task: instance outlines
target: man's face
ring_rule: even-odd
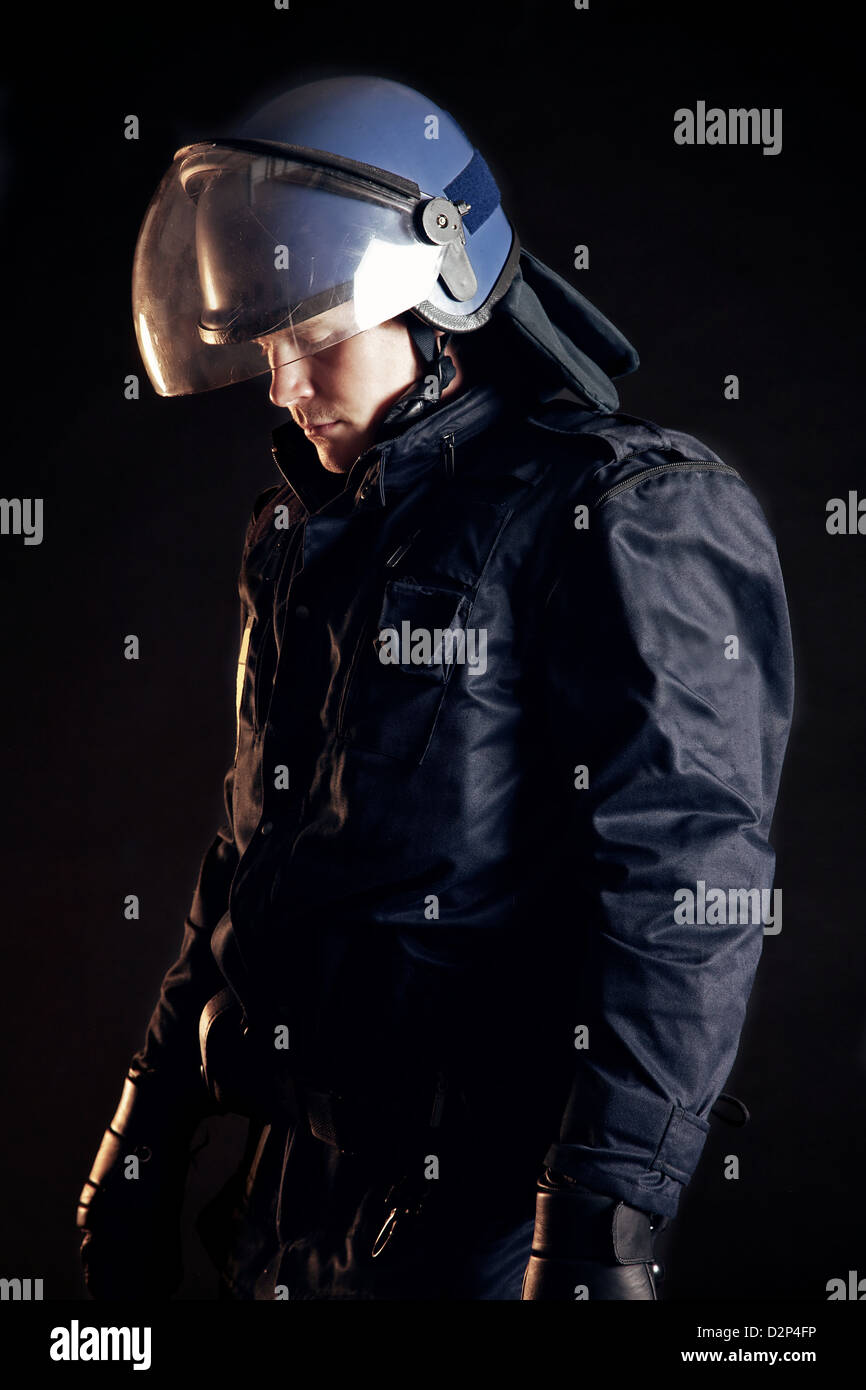
[[[423,367],[408,330],[395,318],[288,364],[280,365],[280,334],[260,339],[271,366],[270,400],[277,406],[290,410],[293,419],[314,445],[322,466],[330,472],[345,473],[364,450],[374,443],[389,408],[419,376]],[[460,388],[460,370],[442,398]]]

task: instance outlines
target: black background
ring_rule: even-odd
[[[745,1131],[716,1125],[666,1242],[669,1298],[826,1299],[826,1280],[866,1266],[861,1193],[864,1173],[863,720],[861,686],[866,538],[825,533],[826,500],[865,485],[860,431],[860,186],[863,150],[856,51],[841,8],[752,5],[553,4],[384,5],[294,0],[286,13],[261,0],[227,9],[180,0],[173,4],[34,12],[6,35],[2,185],[4,233],[2,495],[46,499],[43,545],[1,535],[3,642],[3,1192],[0,1208],[0,1276],[43,1278],[46,1299],[84,1297],[74,1226],[75,1202],[181,932],[200,859],[221,817],[222,775],[233,753],[239,547],[254,496],[274,480],[269,431],[287,416],[269,404],[265,379],[195,398],[160,400],[151,391],[137,353],[130,310],[130,264],[141,215],[178,145],[231,132],[235,113],[280,87],[336,73],[379,73],[417,87],[454,114],[491,164],[523,244],[579,287],[636,343],[643,365],[620,385],[623,410],[695,434],[746,476],[777,536],[795,639],[798,702],[773,833],[785,917],[781,935],[767,938],[737,1063],[726,1089],[744,1098],[754,1117]],[[783,108],[783,152],[773,158],[756,147],[681,148],[673,142],[673,112],[702,98],[708,105]],[[189,1224],[200,1202],[224,1180],[244,1138],[242,1122],[224,1119],[196,1163],[187,1206],[187,1299],[214,1298],[214,1278]],[[141,895],[142,920],[127,923],[121,907],[127,892]],[[142,660],[123,660],[125,634],[140,635]],[[575,244],[589,244],[590,271],[571,269]],[[123,399],[127,373],[142,377],[142,400]],[[723,399],[725,374],[739,375],[741,400]],[[724,1155],[740,1155],[740,1180],[724,1180]],[[123,138],[128,113],[141,119],[140,140]]]

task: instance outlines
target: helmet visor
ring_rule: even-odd
[[[322,350],[393,317],[427,299],[437,280],[445,248],[421,241],[412,216],[421,198],[378,185],[354,173],[290,156],[205,143],[180,149],[149,205],[138,237],[133,268],[133,313],[139,347],[152,385],[161,396],[173,396],[200,392],[250,378]]]

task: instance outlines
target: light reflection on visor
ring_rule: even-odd
[[[138,239],[133,270],[133,310],[139,346],[152,384],[161,396],[189,394],[244,380],[325,348],[394,317],[428,298],[439,273],[443,249],[420,240],[412,218],[417,199],[385,189],[371,188],[357,178],[296,160],[207,144],[180,150],[150,204]]]

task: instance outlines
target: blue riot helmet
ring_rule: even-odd
[[[407,321],[424,358],[430,358],[435,329],[464,333],[483,326],[515,277],[521,252],[489,168],[451,117],[422,95],[394,81],[367,77],[342,77],[302,85],[274,99],[241,123],[234,135],[180,148],[150,203],[138,237],[133,270],[133,313],[140,350],[153,387],[163,397],[195,393],[257,376],[411,311]]]

